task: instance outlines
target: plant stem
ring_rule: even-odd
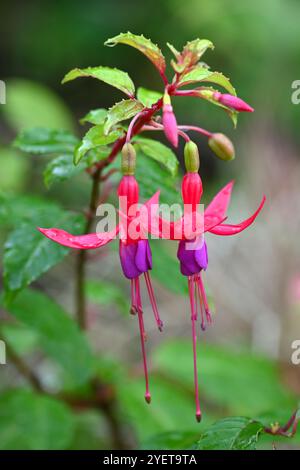
[[[86,296],[85,295],[85,284],[86,264],[87,254],[86,250],[80,250],[77,256],[76,279],[75,297],[76,307],[76,316],[78,324],[82,330],[86,330],[87,328]],[[84,233],[89,233],[92,226],[98,201],[99,200],[100,188],[99,189],[100,183],[99,182],[101,174],[102,168],[98,168],[95,172],[92,177],[93,180],[88,213]]]

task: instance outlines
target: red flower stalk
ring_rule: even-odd
[[[134,175],[135,165],[135,150],[131,144],[125,144],[123,148],[122,169],[124,175],[121,180],[118,189],[119,202],[121,210],[120,214],[121,216],[119,225],[113,230],[109,232],[99,233],[93,233],[79,236],[75,236],[62,230],[54,228],[47,229],[43,228],[38,228],[46,237],[64,246],[79,249],[94,249],[105,245],[113,240],[120,231],[119,255],[124,276],[130,280],[131,284],[131,313],[139,315],[138,316],[146,388],[145,397],[146,401],[150,404],[151,398],[149,387],[149,383],[147,362],[145,344],[146,336],[143,318],[143,312],[140,288],[140,275],[144,275],[146,286],[156,322],[160,331],[162,330],[163,324],[160,318],[149,272],[152,268],[152,256],[150,246],[148,241],[144,235],[144,225],[139,216],[139,212],[151,213],[151,206],[158,204],[158,192],[146,203],[142,207],[138,208],[139,192],[139,187]],[[135,229],[131,232],[132,223]]]

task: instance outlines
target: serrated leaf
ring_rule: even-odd
[[[120,90],[129,96],[133,96],[135,92],[135,88],[134,84],[131,79],[127,73],[116,68],[113,68],[101,66],[95,67],[89,67],[82,69],[76,68],[67,73],[61,83],[65,83],[73,80],[80,77],[90,77],[95,78],[104,82]]]
[[[146,155],[156,161],[162,165],[170,172],[172,176],[176,175],[178,171],[178,167],[179,163],[176,156],[171,149],[160,142],[155,140],[141,137],[138,137],[135,139],[137,143],[136,147],[142,151]]]
[[[72,318],[56,303],[44,294],[35,290],[28,289],[22,292],[9,304],[8,309],[9,312],[38,335],[38,341],[41,349],[61,367],[65,375],[74,387],[86,383],[92,375],[94,371],[94,358],[90,349],[87,339]]]
[[[141,111],[143,110],[143,105],[139,101],[130,99],[128,100],[123,100],[117,103],[112,107],[108,111],[106,120],[104,126],[104,135],[108,135],[112,127],[118,123],[133,117]]]
[[[53,204],[49,204],[40,211],[36,210],[32,218],[26,222],[21,223],[16,229],[11,232],[5,244],[3,261],[4,267],[4,283],[6,298],[8,302],[15,296],[17,292],[24,288],[63,259],[65,255],[69,252],[68,248],[59,245],[52,242],[45,237],[37,230],[36,226],[46,227],[57,226],[75,233],[82,233],[84,223],[84,219],[82,215],[66,212]]]
[[[114,142],[122,135],[123,131],[121,130],[115,130],[105,136],[104,129],[104,125],[98,125],[91,128],[85,135],[82,140],[75,149],[74,154],[74,164],[77,165],[86,153],[91,150],[100,147],[106,146],[106,145]]]
[[[94,125],[96,125],[103,124],[106,118],[107,114],[107,110],[103,108],[98,108],[100,109],[95,109],[88,112],[84,117],[80,119],[80,124],[90,123]]]
[[[203,434],[198,442],[195,446],[195,449],[200,450],[255,450],[259,436],[263,429],[263,427],[261,423],[245,417],[232,417],[220,420],[215,423]]]
[[[172,52],[176,59],[179,59],[180,55],[180,52],[171,44],[167,42],[167,45],[171,52]]]
[[[54,450],[65,449],[70,443],[73,436],[74,427],[74,423],[72,414],[68,407],[61,402],[53,398],[42,396],[27,390],[14,390],[3,393],[0,397],[0,450]]]
[[[137,99],[146,107],[150,107],[155,103],[161,98],[162,98],[162,94],[156,91],[151,90],[141,87],[139,87],[137,91]]]
[[[90,152],[87,158],[86,158],[77,165],[75,166],[73,162],[73,155],[69,154],[65,155],[61,155],[55,158],[48,163],[44,171],[43,175],[45,184],[48,189],[53,183],[63,182],[83,172],[95,163],[107,157],[110,151],[109,147],[102,146]]]
[[[189,72],[183,74],[178,85],[182,86],[193,83],[200,82],[210,82],[221,86],[227,90],[231,94],[236,96],[236,92],[234,88],[231,84],[228,78],[221,73],[217,72],[213,72],[206,68],[201,65],[195,67]]]
[[[14,147],[28,153],[39,154],[47,154],[61,152],[73,152],[73,151],[79,140],[72,134],[66,131],[53,129],[41,128],[37,127],[21,131],[13,143]]]
[[[105,43],[105,45],[110,46],[114,46],[117,44],[126,44],[133,47],[137,49],[141,52],[156,66],[160,73],[164,73],[166,66],[164,57],[161,51],[156,44],[152,43],[151,40],[146,38],[142,35],[136,35],[128,32],[126,33],[122,33],[112,38],[108,39]]]

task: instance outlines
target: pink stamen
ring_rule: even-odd
[[[199,398],[198,372],[197,369],[197,350],[196,346],[197,342],[196,328],[195,323],[196,318],[195,311],[195,301],[193,283],[193,278],[189,277],[188,281],[190,298],[191,312],[192,328],[193,350],[194,375],[195,396],[196,410],[196,419],[199,423],[201,420],[201,412]]]
[[[159,314],[156,301],[152,284],[149,272],[145,272],[144,275],[148,292],[150,301],[152,306],[152,308],[155,318],[159,331],[162,331],[163,327],[163,323],[159,315]]]
[[[134,281],[135,280],[131,279],[131,305],[130,312],[132,315],[136,315],[137,311],[136,298],[135,296]]]
[[[202,331],[204,331],[206,330],[204,314],[204,306],[201,292],[198,280],[198,276],[197,276],[195,281],[196,281],[198,293],[199,302],[201,315],[201,327]]]
[[[145,399],[147,403],[151,403],[151,395],[149,389],[149,384],[148,371],[146,353],[145,346],[145,342],[146,336],[143,318],[143,314],[141,297],[140,290],[139,278],[135,278],[135,287],[137,306],[137,310],[139,323],[140,335],[142,353],[143,359],[143,363],[145,379],[146,392],[145,393]]]
[[[206,316],[207,321],[210,325],[212,323],[212,319],[205,291],[204,286],[201,275],[201,273],[199,273],[198,281],[202,299],[203,299]]]

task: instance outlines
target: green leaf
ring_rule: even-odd
[[[16,323],[5,323],[1,325],[0,337],[4,334],[5,342],[9,344],[17,354],[22,355],[32,352],[38,345],[37,335],[33,331],[22,324]]]
[[[81,215],[65,212],[54,204],[50,204],[39,211],[35,211],[33,218],[19,225],[9,236],[5,244],[3,264],[4,264],[4,284],[7,302],[14,297],[17,292],[24,288],[56,264],[62,260],[69,251],[69,249],[53,242],[41,234],[37,229],[37,225],[41,227],[46,227],[57,226],[76,234],[82,232],[84,224],[84,219]]]
[[[28,153],[39,154],[47,154],[61,152],[73,152],[75,147],[78,143],[78,138],[66,131],[51,129],[37,127],[21,131],[13,143],[14,147]]]
[[[172,176],[176,175],[178,171],[178,167],[179,163],[176,156],[171,149],[160,142],[152,139],[143,138],[138,136],[135,140],[137,141],[136,147],[140,149],[144,154],[163,165],[171,174]]]
[[[237,112],[226,106],[225,106],[214,99],[211,95],[211,93],[206,93],[206,91],[211,92],[217,92],[217,90],[212,87],[202,87],[194,90],[194,96],[204,99],[217,106],[225,110],[225,111],[233,122],[234,127],[236,127],[237,123],[238,116],[238,112]]]
[[[156,191],[160,190],[160,198],[161,202],[170,204],[179,203],[181,199],[177,189],[178,179],[166,172],[165,168],[160,164],[139,151],[137,155],[137,163],[136,176],[140,186],[140,192],[141,198],[146,199],[150,198]]]
[[[218,421],[211,426],[201,437],[195,447],[198,450],[255,450],[259,436],[263,429],[262,424],[249,418],[241,417],[230,417]]]
[[[35,126],[54,128],[61,128],[71,131],[75,128],[71,113],[61,98],[49,88],[41,84],[20,78],[6,81],[7,99],[6,105],[1,107],[1,112],[8,123],[14,130],[19,131],[24,128],[37,127]]]
[[[136,35],[128,32],[126,33],[122,33],[112,38],[108,39],[105,43],[105,45],[110,46],[114,46],[117,44],[126,44],[133,47],[137,49],[141,52],[156,66],[160,73],[164,73],[166,66],[164,57],[161,51],[151,40],[146,38],[142,35]]]
[[[122,135],[123,131],[121,130],[115,130],[111,132],[107,135],[104,134],[104,125],[98,125],[91,128],[85,135],[82,140],[75,149],[74,156],[74,164],[77,165],[86,153],[91,150],[102,146],[102,147],[114,142]]]
[[[102,108],[98,108],[100,109],[95,109],[88,112],[80,121],[81,124],[90,123],[94,125],[104,124],[107,114],[107,110]]]
[[[150,382],[151,392],[154,399],[151,405],[151,410],[145,405],[144,394],[144,390],[145,386],[143,377],[129,376],[126,380],[125,376],[119,383],[117,390],[119,403],[127,421],[134,423],[136,433],[138,437],[142,442],[156,434],[181,429],[179,431],[200,432],[199,426],[194,417],[195,413],[193,395],[185,391],[184,388],[166,380],[152,372]],[[207,421],[211,421],[206,415]],[[176,363],[177,358],[173,361]]]
[[[50,161],[46,167],[43,174],[44,178],[44,183],[48,189],[53,183],[60,182],[67,180],[81,173],[86,168],[86,164],[82,161],[79,165],[75,166],[73,162],[73,156],[69,154],[70,155],[62,155]]]
[[[236,92],[234,88],[231,84],[228,78],[221,73],[217,72],[213,72],[206,68],[201,65],[195,67],[190,71],[182,75],[179,84],[181,86],[187,85],[192,83],[201,82],[210,82],[221,86],[227,90],[231,94],[236,96]]]
[[[141,87],[139,87],[137,91],[137,99],[146,107],[150,107],[160,99],[162,98],[162,94],[159,92],[151,90]]]
[[[143,109],[143,105],[139,101],[130,99],[128,100],[123,100],[117,103],[112,107],[108,111],[106,120],[104,126],[104,135],[108,135],[112,127],[118,123],[125,120],[129,119],[137,114]]]
[[[97,280],[89,280],[86,284],[86,294],[90,301],[104,307],[115,306],[124,314],[128,314],[129,310],[129,303],[126,299],[125,293],[116,285],[108,282]]]
[[[291,393],[285,389],[281,382],[276,363],[262,357],[232,349],[227,349],[200,342],[198,346],[198,355],[201,366],[200,376],[202,395],[218,406],[227,409],[231,414],[242,415],[249,414],[253,416],[273,408],[288,407],[295,408],[297,402]],[[153,363],[164,375],[188,387],[193,391],[193,373],[192,346],[191,342],[181,341],[174,341],[163,345],[155,351]],[[189,306],[187,297],[186,303],[185,320],[187,326],[189,326]]]
[[[142,449],[151,450],[177,450],[190,449],[195,442],[199,439],[199,433],[188,431],[176,430],[172,431],[156,434],[143,441],[141,447]]]
[[[38,340],[41,348],[47,355],[57,362],[64,372],[69,381],[75,386],[83,384],[91,377],[94,371],[94,360],[87,340],[76,324],[61,307],[44,294],[37,291],[28,289],[23,291],[19,295],[8,307],[9,312],[34,332],[38,335]]]
[[[3,450],[54,450],[65,449],[70,443],[73,436],[74,426],[73,416],[67,406],[53,398],[39,395],[27,390],[13,390],[2,394],[0,397],[0,448]]]
[[[120,90],[129,96],[133,96],[135,92],[135,88],[134,84],[131,79],[127,73],[116,68],[112,68],[108,67],[99,66],[97,67],[89,67],[82,69],[76,68],[72,70],[66,75],[62,81],[62,83],[66,83],[79,77],[90,77],[95,78],[104,82]]]

